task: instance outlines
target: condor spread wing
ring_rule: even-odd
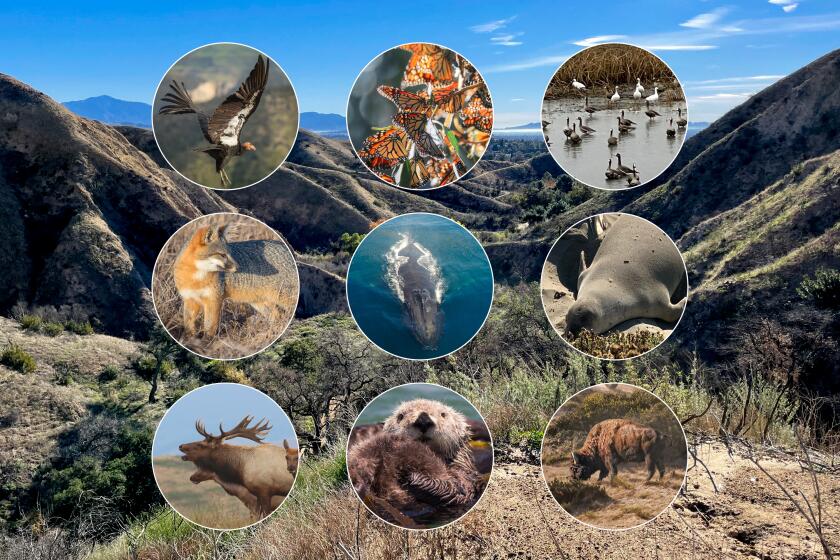
[[[226,146],[235,146],[239,144],[239,138],[241,130],[247,120],[256,109],[267,83],[268,73],[268,62],[265,56],[260,55],[248,78],[240,85],[239,89],[216,108],[210,120],[209,131],[213,142]]]

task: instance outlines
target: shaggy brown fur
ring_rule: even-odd
[[[433,524],[459,516],[475,502],[481,494],[483,487],[469,444],[471,433],[469,424],[463,415],[443,403],[422,399],[401,403],[380,429],[362,425],[352,431],[347,460],[350,477],[357,492],[367,505],[385,519],[394,520],[400,525],[409,526],[416,520],[426,519]]]
[[[572,452],[572,460],[570,470],[573,478],[587,480],[594,472],[599,471],[599,480],[603,480],[609,472],[611,482],[618,473],[618,464],[622,462],[640,461],[644,460],[648,471],[648,483],[658,469],[660,481],[665,471],[663,459],[664,441],[665,436],[652,428],[624,419],[610,419],[598,423],[591,428],[583,445],[579,450]]]

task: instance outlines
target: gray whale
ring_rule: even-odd
[[[416,243],[404,237],[396,248],[396,265],[395,270],[397,295],[403,304],[408,324],[417,340],[426,347],[434,347],[440,335],[442,316],[439,306],[439,278],[430,253]]]

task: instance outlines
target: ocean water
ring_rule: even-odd
[[[360,329],[375,344],[384,350],[398,356],[413,359],[431,359],[445,355],[461,347],[475,335],[483,324],[491,305],[493,293],[492,270],[483,248],[467,230],[450,220],[434,214],[407,214],[393,219],[381,225],[368,235],[355,252],[348,271],[347,292],[350,309]],[[422,255],[418,262],[427,269],[430,279],[430,290],[438,301],[439,317],[439,335],[433,344],[425,344],[419,341],[411,327],[399,287],[402,280],[399,271],[403,258],[398,254],[412,243]]]
[[[470,419],[478,421],[483,421],[479,412],[463,397],[450,389],[433,384],[421,383],[413,383],[400,386],[385,392],[374,399],[369,403],[359,416],[356,422],[358,426],[383,422],[398,406],[404,402],[416,399],[426,399],[441,402],[451,407]]]

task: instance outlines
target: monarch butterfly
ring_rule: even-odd
[[[413,53],[407,65],[402,82],[403,87],[429,83],[434,84],[447,83],[452,81],[451,53],[435,45],[423,43],[414,43],[400,46],[404,49]]]
[[[372,168],[392,168],[405,160],[408,154],[407,137],[404,131],[396,127],[391,127],[380,131],[366,139],[359,154],[368,164]]]
[[[477,83],[461,89],[456,89],[458,85],[454,82],[448,86],[436,89],[432,91],[432,98],[437,108],[450,113],[455,113],[463,108],[469,95],[472,95],[481,84]]]
[[[488,132],[492,129],[493,117],[493,113],[492,108],[485,107],[480,96],[474,96],[470,101],[468,105],[461,110],[460,115],[465,126],[472,126],[483,131]]]
[[[428,119],[425,114],[413,112],[401,112],[393,117],[393,122],[402,129],[415,144],[418,153],[422,156],[429,156],[440,160],[446,156],[426,129]]]
[[[377,88],[378,93],[392,101],[398,108],[402,112],[408,112],[423,113],[430,117],[433,107],[428,97],[418,94],[405,91],[398,88],[385,85],[382,85]]]
[[[425,162],[421,159],[417,158],[410,163],[411,168],[410,181],[410,188],[420,188],[428,182],[430,178],[429,171]]]
[[[436,177],[438,186],[443,186],[455,180],[454,163],[447,160],[436,160],[432,165],[431,173]],[[457,155],[455,160],[460,161]]]

